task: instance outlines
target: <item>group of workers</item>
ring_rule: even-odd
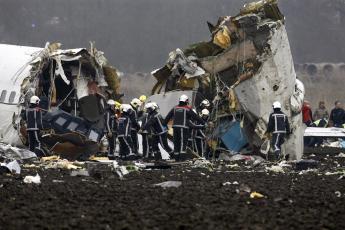
[[[196,111],[189,104],[189,99],[187,95],[181,95],[178,104],[171,109],[165,118],[160,114],[159,107],[155,102],[146,102],[146,96],[142,95],[139,99],[135,98],[128,104],[121,104],[111,99],[107,101],[108,107],[105,111],[104,117],[105,121],[105,134],[108,140],[108,155],[109,159],[115,159],[115,155],[116,141],[119,140],[119,157],[122,159],[134,160],[140,157],[138,150],[139,149],[138,134],[142,136],[142,157],[147,158],[162,159],[161,153],[159,145],[169,154],[172,159],[179,160],[182,154],[185,154],[188,148],[202,157],[208,157],[209,149],[206,140],[205,130],[209,121],[211,106],[209,100],[203,100]],[[276,157],[279,158],[281,154],[281,146],[284,142],[285,138],[290,134],[290,128],[288,118],[282,111],[280,102],[273,103],[273,112],[269,118],[267,133],[271,133],[271,143]],[[30,105],[26,110],[24,116],[27,123],[27,131],[30,150],[42,157],[41,145],[39,135],[42,128],[42,115],[39,105],[40,99],[36,96],[32,96],[30,100]],[[168,145],[168,125],[172,120],[173,138],[173,149]]]
[[[131,160],[141,157],[138,152],[139,147],[138,138],[138,133],[142,138],[142,157],[147,158],[153,158],[157,160],[162,158],[159,145],[174,159],[179,160],[180,156],[186,152],[188,146],[201,156],[205,156],[206,152],[205,134],[204,130],[209,117],[209,111],[207,108],[211,104],[205,99],[200,106],[200,113],[198,113],[189,106],[189,98],[185,95],[180,96],[178,105],[173,107],[165,118],[160,114],[158,105],[154,102],[146,102],[146,96],[142,95],[139,99],[135,98],[128,104],[116,105],[115,101],[110,99],[107,103],[109,107],[105,114],[106,133],[109,143],[108,158],[113,159],[115,158],[116,137],[119,142],[119,148],[120,158]],[[167,124],[172,121],[174,147],[172,149],[168,143],[168,131]],[[192,139],[191,143],[188,143],[190,136]]]

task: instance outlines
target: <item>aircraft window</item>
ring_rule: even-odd
[[[78,124],[79,123],[73,122],[72,122],[68,125],[67,129],[71,130],[72,131],[73,131],[77,128]]]
[[[16,95],[16,92],[14,91],[12,91],[9,98],[9,103],[13,103]]]
[[[57,124],[62,127],[66,122],[67,120],[61,117],[60,117],[54,122]]]
[[[4,90],[2,92],[1,91],[0,102],[4,102],[6,97],[7,92],[8,91]]]
[[[91,130],[89,135],[89,139],[94,140],[92,141],[97,141],[98,135],[99,137],[98,133],[92,130]]]

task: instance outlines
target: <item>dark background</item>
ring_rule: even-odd
[[[12,44],[43,47],[47,41],[58,41],[62,43],[64,48],[89,47],[89,41],[96,41],[96,47],[104,52],[113,65],[126,72],[147,72],[162,65],[167,58],[168,52],[178,47],[182,48],[191,43],[210,39],[206,21],[216,22],[219,16],[237,14],[243,3],[250,1],[238,0],[0,0],[0,42]],[[286,17],[286,23],[295,62],[301,63],[308,62],[343,62],[345,54],[345,0],[281,0],[279,4],[282,11]]]

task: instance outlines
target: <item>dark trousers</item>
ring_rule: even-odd
[[[281,151],[281,145],[284,143],[285,139],[285,133],[273,133],[272,136],[271,146],[273,147],[274,153],[276,157],[280,157]]]
[[[206,149],[205,142],[204,138],[200,138],[196,137],[194,140],[195,146],[196,151],[200,157],[205,157],[206,159],[205,153],[206,155]]]
[[[163,149],[172,157],[173,151],[170,146],[169,147],[167,133],[163,133],[163,134],[153,136],[153,151],[155,155],[155,156],[157,159],[156,154],[161,160],[161,155],[158,144],[159,145],[160,144]]]
[[[113,134],[111,137],[107,137],[109,145],[108,152],[108,156],[114,156],[116,145],[116,135]]]
[[[189,130],[188,128],[174,127],[173,130],[173,134],[174,150],[174,154],[175,156],[179,156],[182,153],[186,153],[186,151],[188,140],[189,134]]]
[[[38,157],[40,157],[44,156],[43,152],[41,148],[41,143],[39,137],[39,131],[37,130],[28,130],[27,133],[28,133],[28,137],[29,147],[30,151],[34,152]]]
[[[138,132],[135,130],[131,130],[132,147],[133,154],[134,152],[137,156],[138,152],[138,148],[139,146],[138,139]]]
[[[143,157],[148,157],[150,152],[150,145],[151,147],[149,135],[148,133],[142,133],[141,136],[142,134],[142,139],[143,153]]]
[[[121,158],[125,158],[129,156],[132,152],[132,141],[130,136],[120,136],[119,138],[118,136],[120,151],[120,156]]]

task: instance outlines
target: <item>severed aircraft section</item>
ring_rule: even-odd
[[[46,44],[45,48],[26,47],[0,44],[1,60],[1,85],[6,87],[1,90],[0,108],[5,108],[1,116],[2,120],[0,129],[2,141],[8,143],[16,145],[27,145],[26,122],[21,116],[28,105],[31,96],[36,95],[40,98],[40,107],[43,112],[42,120],[43,124],[42,139],[46,151],[52,154],[59,154],[72,159],[76,159],[82,155],[87,155],[98,151],[104,127],[104,111],[106,104],[106,100],[110,98],[117,100],[123,95],[119,95],[119,80],[116,69],[110,65],[102,52],[97,50],[91,43],[91,49],[86,48],[62,50],[59,43]]]

